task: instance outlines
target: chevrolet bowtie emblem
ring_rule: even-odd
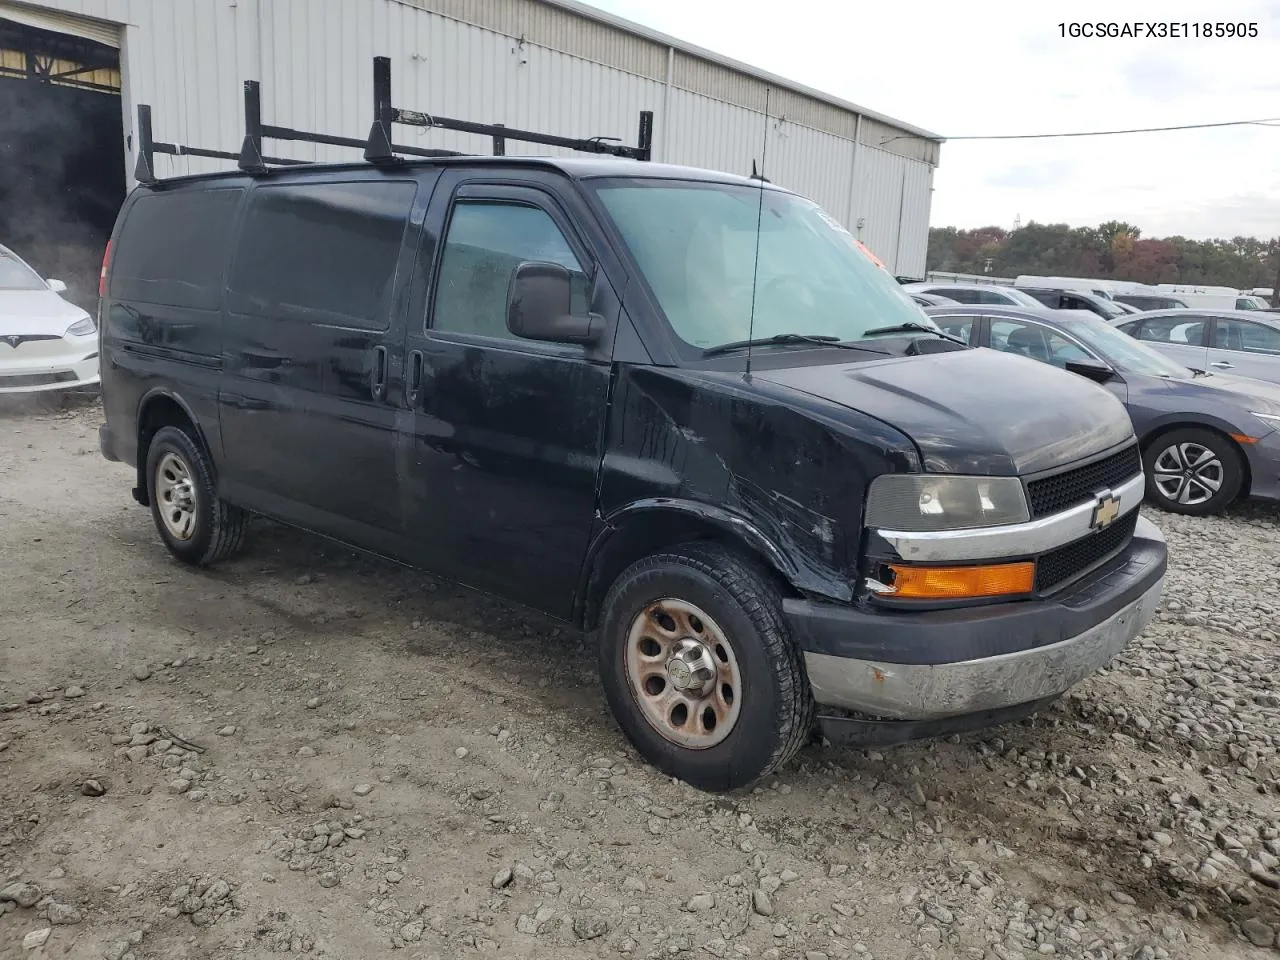
[[[1104,529],[1114,522],[1119,515],[1120,509],[1120,501],[1109,492],[1098,496],[1093,512],[1090,527],[1095,530],[1100,530]]]

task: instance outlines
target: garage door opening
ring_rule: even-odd
[[[44,276],[60,279],[68,284],[67,298],[92,312],[96,308],[97,280],[102,254],[124,195],[126,183],[118,48],[89,38],[32,25],[27,17],[0,1],[0,110],[4,135],[0,139],[0,242],[14,250]]]

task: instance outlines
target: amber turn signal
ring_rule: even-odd
[[[991,565],[935,567],[888,565],[893,574],[893,597],[908,599],[964,599],[1030,593],[1034,589],[1035,565],[1032,561]]]

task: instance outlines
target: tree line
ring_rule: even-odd
[[[994,226],[963,230],[952,227],[930,228],[927,261],[927,270],[1012,277],[1022,274],[1110,279],[1150,284],[1177,283],[1227,286],[1239,289],[1274,286],[1280,261],[1280,239],[1262,240],[1251,237],[1198,241],[1179,236],[1144,239],[1138,226],[1111,220],[1096,227],[1071,227],[1065,224],[1038,224],[1033,222],[1011,231]]]

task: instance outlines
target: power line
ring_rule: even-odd
[[[999,135],[982,135],[951,137],[943,137],[943,141],[1006,140],[1065,138],[1102,136],[1217,128],[1253,125],[1262,126],[1280,126],[1280,118],[1265,118],[1254,120],[1245,120],[1172,126],[1058,133]]]

